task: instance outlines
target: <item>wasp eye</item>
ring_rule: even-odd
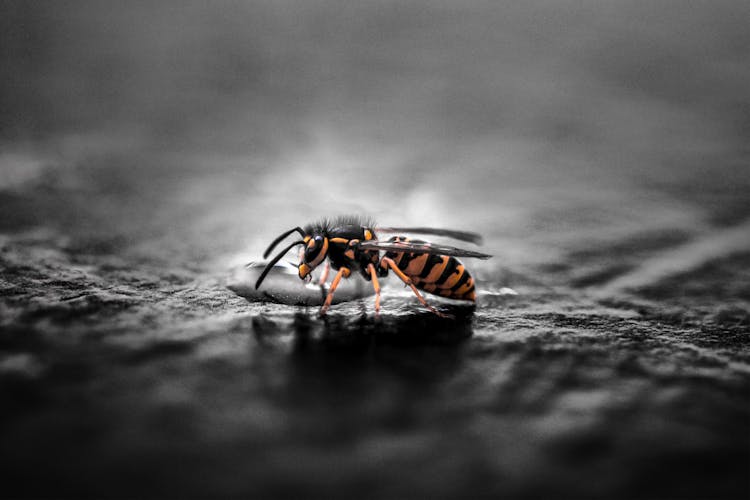
[[[321,250],[324,245],[324,236],[317,235],[309,240],[305,248],[305,258],[307,261],[311,261],[317,257]]]

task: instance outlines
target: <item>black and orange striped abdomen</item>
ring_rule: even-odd
[[[412,281],[417,288],[431,294],[457,300],[476,301],[474,280],[463,264],[454,257],[449,256],[421,253],[409,253],[388,251],[384,256],[393,260],[397,265]],[[403,237],[393,237],[388,241],[397,241],[419,243],[425,243],[419,240],[413,240]]]

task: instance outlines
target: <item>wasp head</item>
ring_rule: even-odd
[[[325,260],[328,250],[328,239],[324,236],[317,233],[312,235],[306,235],[303,240],[305,245],[304,250],[299,267],[299,277],[302,279],[311,279],[310,273],[321,263]]]

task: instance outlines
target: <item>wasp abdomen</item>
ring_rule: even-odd
[[[410,278],[416,287],[428,293],[448,298],[459,300],[476,301],[474,279],[459,260],[451,256],[421,253],[411,253],[388,251],[384,256],[393,260],[401,271]],[[408,238],[395,236],[388,241],[399,242],[426,243],[419,240],[412,240]]]

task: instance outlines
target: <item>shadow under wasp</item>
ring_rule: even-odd
[[[311,272],[328,258],[319,283],[324,284],[331,268],[337,271],[332,281],[324,303],[320,310],[320,316],[325,315],[332,302],[333,296],[342,278],[348,278],[354,270],[358,270],[366,280],[372,282],[375,292],[375,313],[380,311],[380,287],[378,279],[387,276],[390,270],[411,288],[421,303],[432,312],[441,317],[446,316],[427,303],[420,291],[456,300],[476,301],[474,278],[456,257],[488,259],[491,255],[464,249],[396,236],[384,241],[377,239],[374,221],[359,217],[339,217],[332,219],[326,219],[306,226],[293,228],[281,234],[272,242],[264,253],[265,259],[281,241],[296,231],[303,238],[292,243],[279,252],[266,266],[255,284],[257,290],[273,266],[293,247],[303,245],[298,272],[300,278],[307,281],[312,279]],[[417,233],[444,236],[477,244],[481,243],[481,236],[475,233],[445,229],[418,227],[405,228],[377,227],[377,231],[389,233]]]

